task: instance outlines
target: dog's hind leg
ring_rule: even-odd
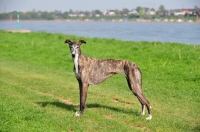
[[[132,91],[133,93],[138,99],[142,106],[142,115],[146,114],[145,113],[145,105],[148,111],[149,116],[145,119],[147,120],[151,120],[152,118],[151,112],[150,109],[151,107],[149,101],[145,98],[143,94],[139,92],[136,92]]]
[[[145,105],[147,108],[149,116],[145,119],[150,120],[152,119],[152,116],[150,110],[151,107],[149,102],[144,96],[142,93],[137,93],[135,94],[138,99],[140,102],[142,106],[142,115],[146,114],[145,113],[144,110],[145,112]]]
[[[151,120],[152,118],[152,116],[150,110],[151,107],[149,102],[144,96],[142,93],[141,85],[139,83],[137,86],[137,82],[132,79],[130,80],[128,77],[127,79],[128,85],[133,94],[136,96],[141,104],[142,108],[142,115],[146,114],[145,113],[145,106],[146,106],[148,111],[149,117],[145,118],[148,120]]]

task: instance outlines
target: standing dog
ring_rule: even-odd
[[[80,49],[81,44],[87,43],[83,40],[79,40],[78,42],[72,42],[72,41],[68,39],[64,42],[69,44],[69,46],[74,63],[74,72],[79,84],[80,96],[80,110],[76,112],[76,116],[80,116],[83,113],[86,106],[86,101],[88,89],[89,84],[97,84],[102,82],[108,78],[118,73],[123,74],[125,77],[127,81],[129,87],[132,92],[138,99],[142,106],[142,115],[146,114],[145,113],[145,105],[147,108],[149,116],[145,119],[150,120],[152,120],[152,116],[150,112],[150,108],[151,108],[149,101],[146,99],[142,93],[142,79],[141,72],[138,66],[134,63],[125,60],[107,59],[103,60],[99,60],[94,58],[90,58],[85,56],[81,53],[81,47]]]

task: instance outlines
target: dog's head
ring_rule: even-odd
[[[64,42],[69,44],[69,49],[70,47],[71,54],[73,58],[78,54],[80,53],[80,46],[81,44],[85,44],[87,43],[83,40],[79,40],[78,42],[72,42],[72,41],[68,39]]]

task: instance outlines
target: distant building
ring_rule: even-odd
[[[85,14],[81,13],[80,15],[79,13],[79,17],[85,17]]]
[[[71,13],[67,16],[72,17],[77,17],[77,14],[73,13]]]
[[[184,16],[185,14],[185,12],[183,10],[179,9],[175,10],[174,11],[174,16]]]
[[[100,17],[100,14],[95,14],[95,17]]]
[[[149,9],[151,8],[143,8],[146,14],[149,15],[154,15],[156,13],[154,9],[153,8]]]
[[[159,11],[155,12],[158,14],[156,15],[163,16],[170,16],[171,15],[171,11],[169,10],[165,10],[163,11]]]
[[[103,12],[103,15],[108,16],[115,16],[116,14],[115,15],[115,10],[107,10]]]
[[[132,9],[128,14],[130,15],[133,14],[137,15],[138,13],[136,9]]]

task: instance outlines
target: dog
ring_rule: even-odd
[[[152,117],[150,110],[151,107],[149,102],[145,97],[142,92],[142,76],[141,72],[139,68],[135,63],[127,61],[128,60],[107,59],[101,60],[93,58],[90,58],[82,54],[80,46],[87,43],[83,40],[79,40],[78,42],[72,42],[72,41],[68,39],[65,41],[69,46],[74,63],[74,72],[77,80],[79,84],[80,96],[80,110],[75,113],[76,116],[80,116],[84,111],[86,107],[86,102],[88,89],[89,85],[94,84],[98,84],[102,82],[108,78],[114,75],[119,73],[124,75],[127,81],[129,87],[132,92],[138,99],[142,106],[142,112],[141,116],[145,114],[145,105],[146,107],[149,115],[146,119],[151,121]]]

